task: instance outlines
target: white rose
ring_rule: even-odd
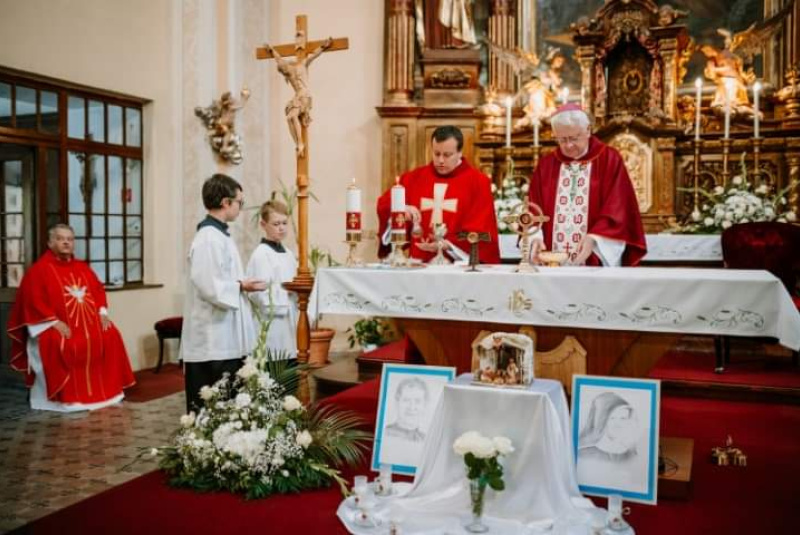
[[[498,452],[495,447],[494,443],[491,438],[481,436],[473,445],[472,452],[477,458],[486,459],[491,458],[496,456]]]
[[[288,411],[292,411],[297,410],[302,408],[302,404],[296,397],[289,395],[284,398],[283,405],[284,410]]]
[[[695,221],[699,221],[701,218],[701,214],[699,210],[694,210],[691,215],[692,220]]]
[[[722,227],[723,229],[727,229],[731,227],[732,225],[731,221],[727,220],[726,220],[722,222]]]
[[[311,434],[306,430],[304,430],[297,434],[296,439],[296,443],[300,446],[305,449],[313,442],[313,438]]]
[[[208,401],[209,400],[213,397],[215,393],[214,389],[208,386],[203,386],[200,390],[200,396],[204,401]]]
[[[282,466],[285,462],[283,457],[279,455],[276,455],[272,460],[272,464],[276,466]]]
[[[743,180],[742,181],[742,177],[737,175],[738,176],[733,177],[732,182],[733,184],[737,185],[741,185]]]
[[[724,188],[721,186],[716,186],[714,189],[714,193],[718,195],[724,193]]]
[[[239,393],[235,399],[235,403],[237,407],[242,408],[249,406],[252,400],[251,396],[246,393]]]
[[[787,221],[792,222],[794,222],[797,218],[795,213],[791,211],[787,213],[786,213],[785,217]]]
[[[745,217],[740,220],[740,223],[744,224],[745,223],[749,223],[749,219],[748,219]]]
[[[258,370],[256,366],[251,362],[247,362],[236,372],[239,377],[245,380],[254,375],[258,374]]]
[[[506,437],[501,436],[497,436],[493,438],[493,443],[495,448],[500,455],[507,455],[513,452],[514,448],[510,439]]]
[[[472,452],[472,445],[477,439],[482,438],[480,434],[474,431],[470,431],[463,434],[456,439],[453,446],[455,453],[462,456]]]
[[[260,374],[258,378],[258,383],[260,388],[264,389],[268,389],[272,387],[275,383],[275,382],[268,373],[264,372],[264,373]]]
[[[191,427],[195,421],[195,412],[191,412],[180,417],[180,423],[182,427],[187,428]]]
[[[703,222],[705,226],[713,226],[714,222],[714,219],[709,217],[706,217]]]

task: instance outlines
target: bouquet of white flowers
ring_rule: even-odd
[[[362,423],[355,415],[328,408],[305,407],[291,393],[298,383],[298,371],[265,350],[266,324],[262,329],[259,345],[254,357],[249,357],[233,378],[227,375],[213,385],[202,387],[200,394],[204,405],[197,414],[191,412],[180,417],[181,426],[168,446],[153,449],[151,453],[159,457],[159,466],[169,474],[171,484],[201,491],[224,490],[243,493],[249,498],[260,498],[276,492],[284,493],[325,486],[336,480],[345,494],[345,482],[335,467],[344,462],[354,464],[361,460],[371,436],[357,427]]]
[[[795,181],[773,194],[770,187],[764,183],[753,185],[748,181],[743,152],[741,162],[741,174],[733,177],[726,186],[716,186],[711,192],[700,188],[699,192],[703,199],[702,204],[690,214],[689,218],[682,224],[674,226],[671,230],[680,233],[717,234],[737,223],[760,222],[767,221],[792,222],[796,221],[796,214],[788,206],[787,193],[798,185]],[[692,188],[680,188],[681,191],[694,192]]]
[[[481,533],[486,531],[485,527],[482,522],[485,490],[487,485],[497,492],[505,489],[502,466],[499,462],[498,457],[507,455],[513,452],[514,448],[510,439],[502,436],[497,436],[493,438],[486,437],[475,431],[469,431],[458,437],[453,444],[453,448],[456,454],[463,456],[467,471],[467,477],[470,482],[470,494],[472,514],[472,522],[465,527],[468,531]]]
[[[498,230],[500,234],[513,234],[515,231],[516,224],[512,223],[505,223],[504,218],[510,215],[516,206],[524,203],[527,207],[529,185],[526,179],[517,177],[510,172],[503,180],[500,189],[492,183],[492,191],[494,199],[494,205],[498,226]]]

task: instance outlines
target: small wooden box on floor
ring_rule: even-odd
[[[692,481],[691,477],[693,454],[694,440],[688,438],[660,437],[660,444],[661,454],[665,459],[667,464],[665,474],[659,475],[658,484],[658,498],[686,500],[690,497]],[[673,468],[677,463],[677,471]]]

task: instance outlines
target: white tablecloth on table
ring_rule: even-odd
[[[363,268],[325,268],[318,271],[315,290],[320,312],[326,313],[503,323],[507,324],[672,333],[772,337],[788,348],[800,350],[800,315],[782,282],[767,271],[722,269],[664,268],[542,267],[538,273],[513,273],[513,265],[482,265],[479,273],[466,272],[464,267],[451,265],[406,269],[391,269],[379,266]]]
[[[511,534],[534,533],[569,533],[568,525],[590,525],[593,515],[603,515],[603,510],[597,509],[579,493],[570,443],[568,409],[562,386],[556,381],[537,378],[528,390],[470,385],[470,374],[465,374],[456,383],[447,385],[437,407],[425,445],[422,465],[418,469],[413,486],[407,494],[383,502],[379,515],[385,530],[390,518],[398,521],[404,535],[464,533],[463,526],[471,518],[468,480],[463,458],[455,453],[452,447],[456,438],[465,432],[473,430],[490,437],[500,435],[509,437],[516,450],[502,460],[506,489],[500,493],[487,488],[485,514],[491,533]],[[362,534],[376,533],[376,528],[358,528],[352,524],[354,511],[344,502],[337,513],[351,533]]]
[[[705,235],[665,234],[646,234],[647,254],[642,260],[648,262],[722,262],[721,236],[717,234]],[[500,255],[503,260],[517,260],[521,258],[520,250],[517,244],[518,238],[517,234],[509,235],[499,236]]]

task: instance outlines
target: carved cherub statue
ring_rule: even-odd
[[[560,92],[562,85],[561,71],[565,63],[566,58],[558,47],[549,47],[545,56],[546,68],[541,68],[535,78],[525,83],[522,89],[527,93],[527,102],[524,107],[525,117],[519,120],[516,125],[518,127],[530,125],[535,120],[540,120],[553,114],[556,109],[556,97]]]
[[[756,76],[752,68],[745,68],[745,62],[751,63],[754,57],[762,52],[763,48],[782,27],[783,21],[793,8],[794,2],[790,2],[777,13],[761,23],[754,23],[745,30],[735,33],[725,29],[716,30],[724,39],[724,45],[721,51],[710,45],[702,45],[699,50],[708,58],[703,74],[716,85],[716,92],[711,104],[712,109],[718,114],[723,114],[727,94],[730,101],[732,116],[752,118],[754,111],[749,101],[747,86],[755,82]]]
[[[658,25],[664,27],[673,25],[678,19],[688,16],[688,11],[679,10],[668,4],[664,4],[658,8]]]
[[[234,164],[239,164],[243,161],[240,136],[236,133],[234,124],[236,111],[242,109],[249,98],[250,92],[246,87],[241,90],[239,102],[234,99],[231,92],[225,92],[218,100],[214,100],[209,107],[195,107],[195,115],[202,120],[208,131],[209,141],[213,149],[224,159]]]

